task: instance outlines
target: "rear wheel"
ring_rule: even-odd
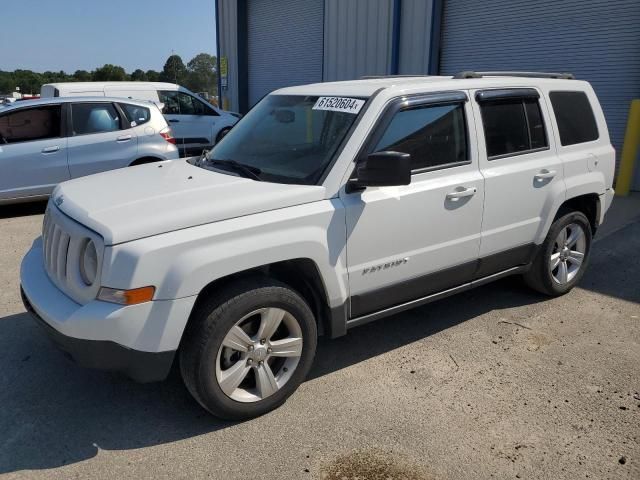
[[[580,212],[571,212],[554,221],[545,240],[540,249],[529,272],[524,275],[526,283],[533,288],[548,295],[557,296],[568,292],[578,283],[584,274],[588,262],[592,238],[591,226],[585,215]]]
[[[314,316],[302,297],[286,285],[267,279],[253,279],[233,286],[201,306],[195,313],[185,334],[180,356],[180,366],[185,385],[202,406],[215,415],[227,419],[237,420],[258,416],[278,407],[296,390],[310,369],[316,350],[317,334]]]

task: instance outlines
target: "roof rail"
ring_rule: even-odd
[[[453,76],[454,79],[460,79],[481,78],[485,76],[504,76],[519,77],[542,78],[563,79],[567,79],[571,80],[576,79],[574,75],[570,73],[535,72],[511,71],[487,71],[483,72],[467,71],[462,71]]]

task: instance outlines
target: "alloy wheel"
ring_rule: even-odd
[[[554,282],[563,285],[572,281],[580,270],[585,258],[587,242],[585,232],[583,227],[576,223],[571,223],[563,228],[556,238],[551,256],[549,260],[549,268]]]
[[[256,310],[244,316],[226,333],[216,359],[216,379],[222,391],[233,400],[240,402],[258,402],[276,393],[290,380],[300,361],[303,345],[302,331],[299,322],[291,313],[279,308],[270,307]]]

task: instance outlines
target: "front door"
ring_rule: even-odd
[[[537,90],[529,88],[487,90],[474,92],[474,106],[478,123],[478,142],[480,146],[480,169],[485,178],[485,203],[480,254],[481,258],[478,277],[489,275],[512,267],[530,262],[535,252],[535,244],[541,242],[544,237],[544,219],[552,218],[558,199],[563,199],[565,190],[563,165],[555,150],[549,147],[549,113]]]
[[[381,117],[380,123],[368,143],[366,153],[378,151],[397,151],[411,154],[413,171],[411,184],[407,186],[368,188],[364,191],[340,194],[346,208],[347,230],[347,254],[352,318],[398,305],[469,282],[477,266],[483,208],[484,182],[478,168],[478,159],[475,140],[469,137],[471,108],[463,91],[395,102]]]
[[[128,166],[136,159],[138,138],[134,130],[112,102],[97,102],[95,103],[71,103],[71,123],[72,127],[68,145],[69,153],[69,167],[72,178],[84,176],[100,172]]]
[[[34,196],[49,195],[57,184],[70,178],[67,162],[67,140],[63,134],[63,119],[61,105],[47,105],[31,108],[25,108],[0,114],[0,200]]]

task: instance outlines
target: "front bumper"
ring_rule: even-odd
[[[21,293],[25,307],[44,328],[50,338],[78,364],[90,368],[122,372],[134,380],[143,382],[158,381],[167,377],[189,315],[195,301],[195,297],[172,300],[159,300],[131,306],[123,306],[95,300],[83,305],[78,304],[68,297],[51,282],[44,268],[41,239],[37,239],[21,264]]]
[[[114,371],[122,373],[134,380],[142,383],[160,381],[166,378],[170,370],[175,355],[175,351],[160,352],[156,353],[133,350],[110,341],[91,340],[79,339],[63,335],[44,321],[33,308],[21,287],[21,294],[24,306],[42,328],[57,347],[69,356],[74,362],[83,367],[101,370]]]

